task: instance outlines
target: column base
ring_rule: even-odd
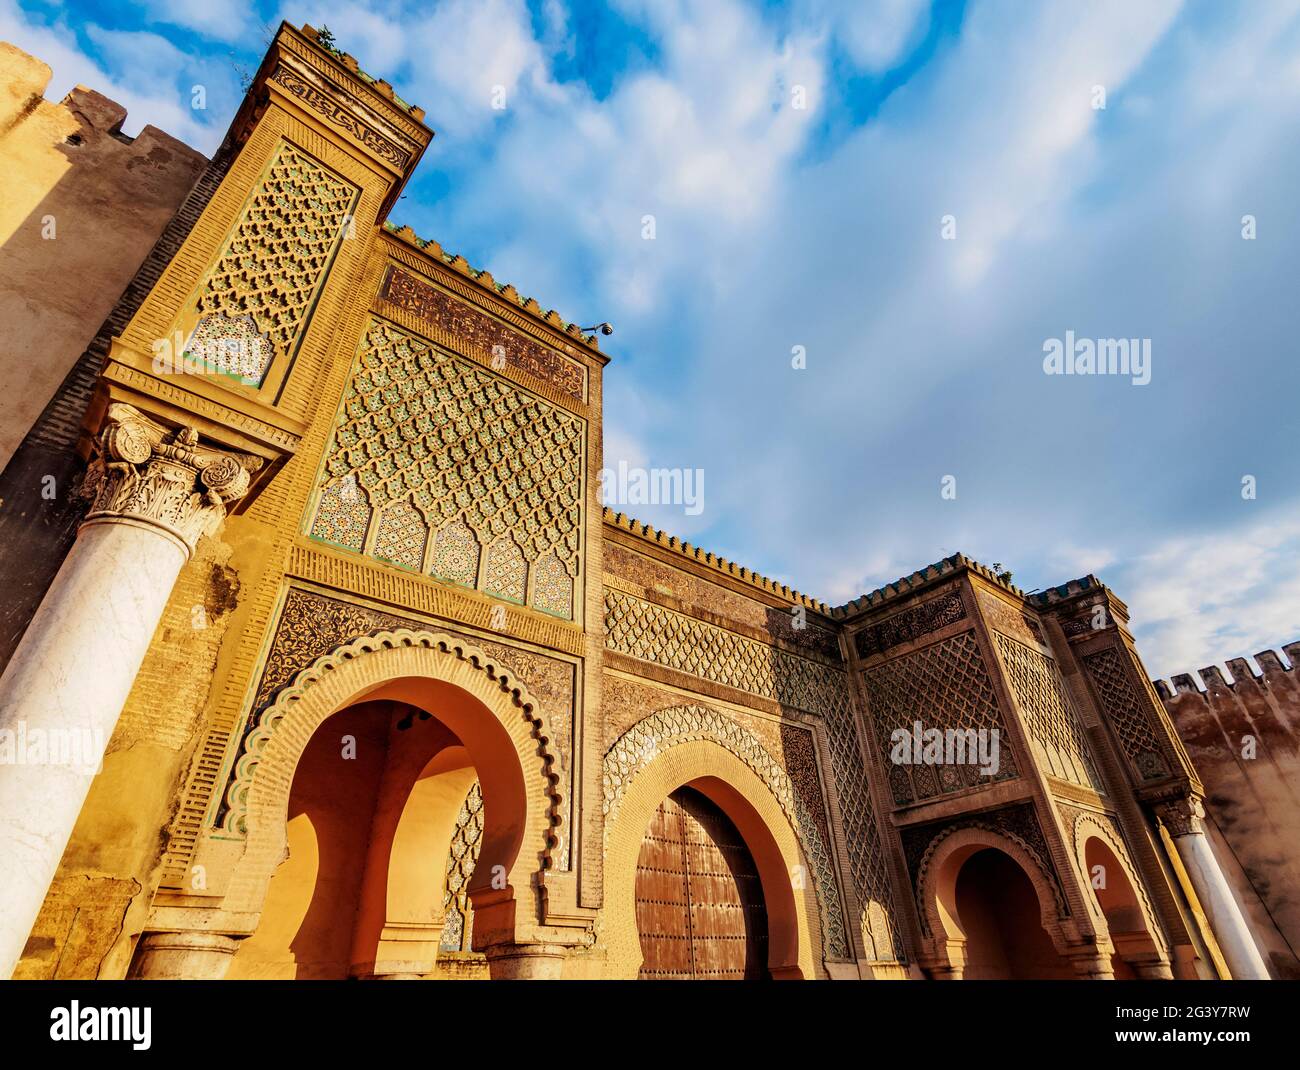
[[[1081,979],[1092,980],[1114,980],[1114,973],[1110,955],[1090,949],[1082,953],[1070,955],[1070,961],[1076,973]]]
[[[565,949],[560,945],[536,944],[518,944],[514,945],[499,945],[485,949],[485,954],[488,960],[490,979],[495,980],[557,980],[561,978]]]
[[[167,932],[147,934],[140,940],[128,975],[128,979],[149,980],[221,980],[225,975],[242,938],[222,934],[202,932]]]

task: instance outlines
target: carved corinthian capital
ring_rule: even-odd
[[[178,540],[190,554],[202,535],[214,533],[226,515],[227,506],[248,491],[251,475],[261,467],[261,458],[198,445],[198,432],[190,426],[170,430],[131,406],[116,402],[110,405],[82,491],[94,501],[83,523],[123,522],[153,527]]]
[[[1171,836],[1177,837],[1205,833],[1203,821],[1205,812],[1200,799],[1192,794],[1184,797],[1156,804],[1154,808],[1157,815],[1168,830]]]

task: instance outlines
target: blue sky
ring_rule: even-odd
[[[342,47],[424,109],[438,137],[392,216],[581,323],[614,322],[606,381],[606,463],[703,469],[706,508],[637,507],[641,517],[821,598],[838,603],[955,551],[1008,566],[1027,590],[1095,571],[1127,601],[1148,668],[1162,676],[1300,639],[1300,507],[1295,320],[1300,214],[1300,2],[1003,3],[986,0],[835,2],[464,0],[420,4],[143,2],[106,4],[0,0],[0,35],[51,63],[53,99],[80,81],[129,107],[128,134],[149,122],[211,152],[279,19],[330,27]],[[1065,336],[1150,339],[1151,379],[1043,374],[1043,344]],[[206,86],[207,110],[190,107],[194,84]],[[655,216],[655,240],[643,240],[643,216]],[[941,497],[943,477],[955,476],[956,498]],[[804,346],[807,367],[791,368],[794,346]]]

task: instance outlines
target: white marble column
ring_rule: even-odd
[[[227,503],[245,494],[258,460],[199,447],[194,429],[167,430],[128,405],[113,404],[98,442],[98,452],[87,474],[86,491],[95,498],[72,547],[0,680],[0,977],[9,977],[18,961],[178,575],[198,538],[221,523]]]
[[[1156,805],[1156,812],[1170,833],[1234,979],[1269,979],[1269,974],[1239,905],[1213,852],[1203,824],[1205,814],[1200,799],[1188,797],[1180,800]]]

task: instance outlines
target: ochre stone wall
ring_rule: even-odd
[[[1216,665],[1198,670],[1203,690],[1190,673],[1175,675],[1171,683],[1156,681],[1157,689],[1204,784],[1211,839],[1238,896],[1245,907],[1259,946],[1275,976],[1300,979],[1300,645],[1300,641],[1283,647],[1289,666],[1271,649],[1254,655],[1263,675],[1257,675],[1243,657],[1228,660],[1229,679]]]
[[[0,42],[0,285],[0,321],[6,326],[0,349],[0,470],[7,464],[17,446],[99,326],[207,163],[205,156],[149,125],[133,140],[120,134],[126,110],[92,90],[77,86],[61,104],[49,103],[42,95],[53,73],[47,65],[7,43]]]

